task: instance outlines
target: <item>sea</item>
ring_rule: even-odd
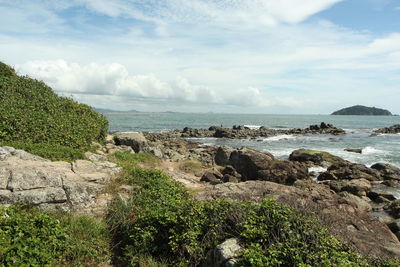
[[[244,125],[254,129],[263,126],[269,128],[280,129],[303,128],[323,122],[328,123],[345,130],[347,134],[342,136],[314,134],[304,135],[278,135],[265,138],[251,139],[192,138],[191,140],[213,146],[228,145],[234,147],[249,147],[272,153],[277,159],[287,159],[292,151],[301,148],[325,151],[343,158],[352,162],[364,164],[368,166],[378,162],[393,164],[400,168],[400,134],[382,134],[375,136],[370,135],[376,129],[400,123],[400,116],[343,116],[321,115],[298,115],[244,114],[223,114],[205,113],[201,114],[189,113],[152,113],[130,112],[104,112],[110,123],[109,132],[164,132],[177,129],[181,130],[185,127],[198,128],[208,128],[214,125],[228,127],[235,125]],[[353,148],[362,149],[362,153],[345,152],[345,148]]]

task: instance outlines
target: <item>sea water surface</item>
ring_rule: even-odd
[[[228,127],[235,125],[246,125],[252,127],[265,126],[269,128],[283,129],[298,128],[305,128],[312,124],[329,123],[337,127],[345,129],[347,134],[342,136],[324,135],[279,135],[266,138],[237,140],[237,139],[204,138],[192,139],[210,145],[227,145],[235,147],[245,146],[272,153],[275,157],[286,160],[292,151],[301,148],[320,150],[328,152],[353,162],[364,164],[368,166],[378,162],[390,163],[400,167],[400,134],[384,134],[376,136],[371,136],[372,131],[379,128],[386,127],[396,124],[400,124],[400,116],[342,116],[320,115],[273,115],[251,114],[203,114],[181,113],[141,113],[119,112],[104,113],[110,123],[109,132],[159,131],[168,131],[185,127],[200,128],[207,128],[213,125]],[[362,148],[362,154],[343,151],[347,148]]]

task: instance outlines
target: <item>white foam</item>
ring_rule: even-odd
[[[292,135],[277,135],[275,136],[274,136],[263,139],[263,141],[276,141],[285,140],[296,139],[296,136]]]
[[[253,130],[257,130],[261,128],[261,126],[259,125],[245,125],[243,126]]]
[[[327,170],[327,168],[321,167],[312,167],[308,168],[309,173],[310,172],[314,172],[319,173],[326,172]]]
[[[377,149],[373,147],[368,146],[363,149],[362,150],[362,154],[366,155],[377,154],[386,154],[387,152],[383,150]]]

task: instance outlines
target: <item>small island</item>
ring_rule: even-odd
[[[368,107],[360,105],[357,105],[353,106],[341,109],[332,113],[331,115],[355,115],[374,116],[392,116],[392,114],[390,111],[383,109],[372,107]]]

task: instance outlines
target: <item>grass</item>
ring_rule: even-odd
[[[179,168],[183,171],[187,172],[192,173],[200,171],[203,167],[203,164],[200,162],[196,160],[186,160],[181,163]]]

